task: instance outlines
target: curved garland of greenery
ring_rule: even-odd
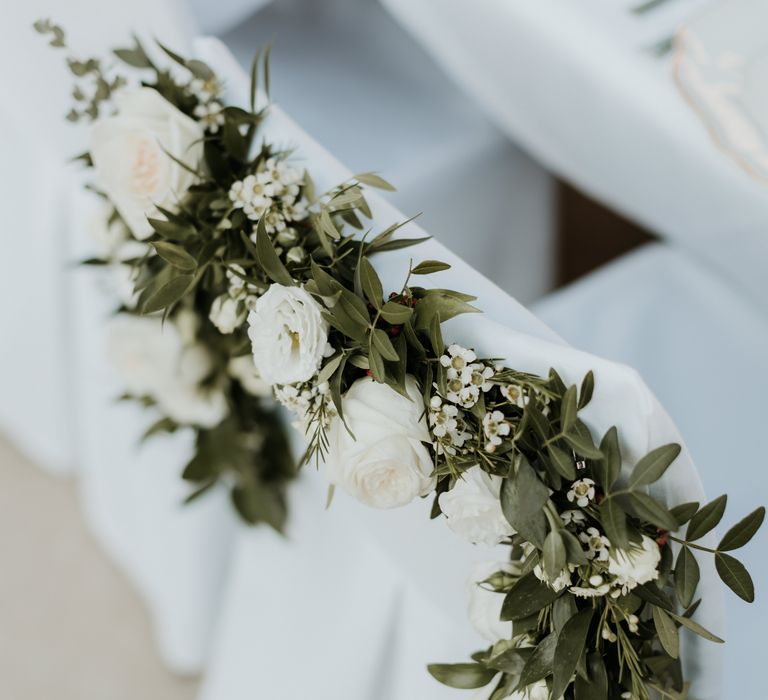
[[[234,204],[244,181],[287,157],[266,143],[253,155],[256,135],[267,109],[256,109],[256,80],[262,64],[268,89],[268,52],[253,62],[251,110],[231,106],[208,110],[218,82],[209,67],[160,47],[192,76],[184,83],[156,65],[139,44],[114,52],[123,63],[144,71],[145,82],[178,110],[207,124],[200,164],[186,165],[183,154],[168,154],[196,177],[176,207],[159,209],[163,218],[152,219],[146,254],[129,260],[139,301],[123,313],[160,314],[169,322],[190,310],[198,320],[194,338],[214,359],[202,384],[226,392],[227,416],[214,427],[195,426],[197,452],[182,475],[196,486],[192,499],[220,481],[231,483],[234,506],[246,521],[281,528],[285,519],[285,486],[296,475],[283,425],[272,405],[248,391],[247,382],[232,375],[229,362],[250,352],[244,322],[225,334],[208,318],[215,301],[245,287],[255,299],[273,285],[301,286],[321,307],[331,349],[311,380],[274,390],[283,403],[301,408],[302,427],[310,443],[305,458],[321,460],[329,448],[327,429],[332,420],[343,421],[344,395],[359,378],[368,376],[407,397],[409,377],[414,377],[423,396],[432,465],[433,517],[445,509],[443,497],[480,469],[505,519],[497,541],[509,546],[510,562],[479,585],[502,596],[501,619],[512,623],[512,634],[474,655],[471,663],[431,665],[429,670],[439,681],[458,688],[487,688],[489,698],[647,699],[654,693],[667,698],[687,697],[679,657],[678,629],[682,626],[712,641],[722,641],[693,621],[700,570],[692,550],[712,552],[721,578],[739,596],[750,602],[755,594],[748,572],[729,552],[747,543],[763,522],[764,508],[757,509],[728,531],[714,551],[697,543],[723,518],[725,495],[705,505],[690,502],[668,509],[647,493],[647,486],[661,478],[681,449],[675,444],[654,449],[622,479],[618,433],[614,427],[597,444],[577,413],[590,402],[594,381],[590,372],[579,387],[565,385],[554,369],[546,378],[519,372],[442,341],[441,322],[473,310],[468,294],[413,285],[412,277],[448,268],[440,261],[425,261],[409,270],[401,289],[386,294],[369,258],[420,241],[395,239],[396,224],[367,241],[345,232],[360,229],[370,214],[363,186],[391,187],[373,173],[358,176],[318,196],[307,173],[293,189],[290,205],[303,202],[307,210],[292,219],[279,208],[279,196],[258,216]],[[106,77],[99,60],[69,60],[73,73],[97,86],[90,99],[77,86],[75,94],[81,105],[69,118],[97,118],[103,104],[125,79]],[[47,21],[35,25],[56,46],[64,46],[64,32]],[[148,433],[176,429],[179,424],[166,415]],[[200,84],[211,89],[201,99]],[[112,265],[109,258],[89,262]],[[150,404],[152,397],[133,396]]]

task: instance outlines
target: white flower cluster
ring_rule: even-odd
[[[208,317],[211,321],[222,334],[231,334],[245,322],[247,311],[254,307],[257,297],[264,290],[245,279],[245,270],[239,265],[233,264],[226,270],[226,277],[228,281],[228,291],[213,300]]]
[[[471,434],[466,430],[462,412],[453,404],[445,403],[439,395],[433,395],[430,400],[429,410],[427,415],[430,428],[435,439],[432,444],[438,455],[448,454],[456,455],[458,449],[463,447],[467,439],[471,438]]]
[[[207,79],[194,78],[188,86],[189,91],[197,98],[198,104],[193,111],[194,116],[200,121],[204,128],[211,133],[217,133],[224,122],[223,107],[219,99],[223,92],[223,85],[214,77]]]
[[[308,201],[299,197],[304,175],[302,170],[295,168],[276,158],[269,158],[257,172],[233,183],[228,194],[234,207],[242,210],[249,220],[257,221],[264,217],[267,232],[271,234],[282,232],[288,228],[290,223],[305,220],[308,215]]]
[[[447,353],[440,357],[440,364],[446,368],[447,382],[447,400],[466,409],[472,408],[479,399],[481,391],[486,392],[492,388],[493,384],[489,381],[495,373],[493,368],[478,361],[474,350],[463,348],[455,343],[447,347]]]
[[[274,397],[284,406],[296,415],[297,421],[292,424],[294,428],[309,436],[315,428],[319,419],[323,429],[327,429],[332,419],[337,414],[330,395],[330,389],[327,382],[318,383],[308,382],[296,385],[274,386]]]

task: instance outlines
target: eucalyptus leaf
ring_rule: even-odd
[[[500,619],[506,621],[521,620],[537,613],[543,608],[552,603],[561,595],[543,583],[531,572],[520,578],[506,595],[503,602]]]
[[[191,255],[181,246],[165,241],[156,241],[152,243],[159,256],[175,267],[181,270],[190,272],[195,270],[197,266],[195,258]]]
[[[587,636],[594,612],[591,606],[582,610],[570,619],[564,626],[557,640],[554,662],[554,674],[551,692],[553,697],[560,698],[564,693],[569,684],[581,656],[584,652]]]
[[[486,686],[496,674],[495,670],[489,669],[478,663],[459,663],[457,664],[429,664],[427,668],[430,674],[441,683],[450,687],[460,689],[474,689]]]
[[[688,608],[692,603],[700,578],[700,569],[697,561],[689,547],[683,546],[679,552],[674,572],[675,576],[675,584],[678,597],[684,608]]]
[[[690,520],[686,533],[686,540],[691,541],[695,541],[701,538],[715,528],[722,518],[726,507],[727,499],[727,495],[722,495],[701,508]]]
[[[677,659],[679,655],[679,636],[677,628],[671,617],[661,608],[654,606],[652,608],[653,621],[662,646],[670,657]]]
[[[729,555],[719,551],[715,553],[715,563],[717,571],[722,581],[738,596],[747,602],[754,602],[755,597],[754,586],[752,579],[745,567],[740,561]]]
[[[430,274],[450,269],[450,265],[441,261],[433,260],[426,260],[417,265],[411,270],[412,274],[423,275]]]
[[[748,515],[728,530],[721,540],[717,550],[724,551],[729,551],[737,549],[747,544],[761,527],[765,516],[765,508],[761,506]]]
[[[639,461],[633,470],[629,478],[627,486],[630,490],[639,486],[651,484],[659,479],[678,456],[680,454],[681,448],[679,444],[672,443],[660,447],[653,450]]]
[[[538,681],[553,673],[553,666],[558,638],[558,634],[553,632],[546,636],[536,647],[532,655],[530,656],[523,669],[518,684],[518,689],[522,689],[529,685]]]

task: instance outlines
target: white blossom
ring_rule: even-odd
[[[209,318],[213,324],[222,334],[231,334],[244,322],[246,315],[246,311],[243,305],[238,300],[234,299],[228,294],[224,294],[213,300],[209,314]]]
[[[612,547],[608,560],[608,571],[614,578],[614,584],[620,587],[621,592],[625,594],[637,586],[657,579],[659,575],[658,566],[661,559],[660,549],[653,539],[643,535],[640,544],[630,543],[628,550]]]
[[[566,525],[572,524],[578,526],[586,522],[587,518],[583,511],[572,509],[561,512],[560,517]]]
[[[600,533],[598,529],[594,527],[589,527],[586,531],[579,534],[579,538],[582,543],[586,545],[586,556],[590,559],[596,559],[599,561],[606,561],[608,558],[608,550],[610,546],[610,542],[608,538]]]
[[[252,355],[249,354],[233,358],[229,361],[227,368],[229,374],[232,378],[236,379],[247,392],[255,396],[262,397],[272,397],[272,387],[260,377],[256,368]]]
[[[504,415],[501,411],[495,410],[496,411],[486,413],[483,419],[483,429],[486,440],[485,449],[489,452],[493,452],[502,443],[502,439],[510,434],[511,426],[505,419]]]
[[[529,403],[529,397],[524,392],[523,388],[521,386],[514,384],[507,384],[500,387],[500,392],[505,399],[514,405],[523,408]]]
[[[595,482],[589,478],[583,478],[572,483],[571,487],[567,493],[567,498],[569,502],[575,502],[579,507],[584,508],[595,498]]]
[[[222,105],[216,101],[198,104],[193,111],[194,116],[202,123],[204,128],[211,133],[217,133],[220,127],[224,125],[225,119]]]

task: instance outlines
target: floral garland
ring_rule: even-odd
[[[368,240],[350,235],[371,217],[363,186],[391,188],[375,174],[362,174],[321,195],[309,177],[269,144],[254,146],[267,107],[257,109],[257,77],[263,72],[268,95],[268,51],[253,62],[250,110],[221,104],[222,84],[207,65],[160,48],[189,75],[184,80],[159,67],[137,41],[134,47],[113,52],[126,65],[142,71],[142,86],[128,91],[125,77],[111,78],[98,59],[68,61],[78,80],[71,120],[94,119],[88,153],[80,158],[93,169],[110,210],[110,254],[88,262],[127,269],[131,279],[113,339],[113,354],[130,390],[126,396],[154,406],[163,416],[147,433],[190,427],[196,431],[196,452],[182,476],[196,485],[192,499],[220,481],[231,484],[234,506],[247,521],[281,527],[285,518],[284,490],[296,473],[281,421],[269,395],[290,410],[308,443],[305,459],[324,463],[329,482],[374,508],[393,508],[433,494],[433,517],[443,514],[451,530],[469,542],[509,546],[508,560],[483,566],[471,587],[471,619],[491,645],[464,664],[434,664],[428,669],[437,680],[457,688],[485,688],[483,697],[498,700],[685,698],[687,691],[679,659],[680,626],[713,641],[721,641],[693,620],[700,569],[692,550],[712,552],[720,578],[741,598],[752,602],[755,592],[748,572],[729,552],[746,544],[762,524],[765,509],[760,507],[730,529],[714,551],[697,543],[722,520],[726,497],[668,508],[646,493],[678,456],[680,447],[671,443],[651,451],[624,477],[617,430],[612,427],[597,446],[578,414],[591,400],[595,380],[590,372],[579,387],[565,385],[554,369],[546,378],[520,372],[442,339],[441,322],[475,310],[465,293],[414,286],[412,278],[450,267],[433,259],[409,268],[400,291],[385,290],[369,258],[420,241],[394,238],[399,223]],[[43,20],[35,25],[56,46],[66,46],[62,30]]]

